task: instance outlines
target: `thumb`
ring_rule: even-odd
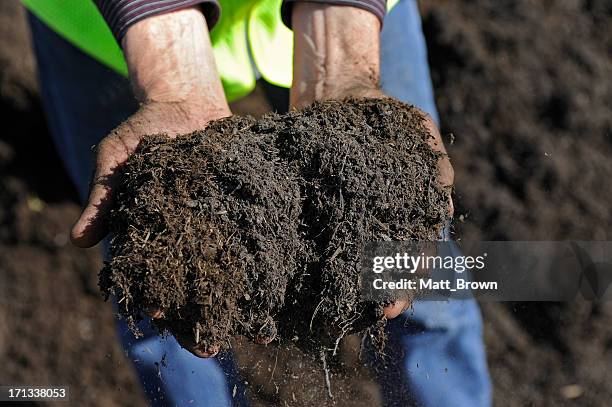
[[[112,138],[107,138],[100,143],[97,148],[96,164],[96,168],[87,204],[71,231],[71,240],[75,246],[85,248],[94,246],[108,234],[107,218],[111,208],[112,190],[115,180],[118,167],[125,162],[129,154],[124,143],[118,143]]]
[[[398,300],[384,307],[383,311],[385,316],[389,319],[391,319],[395,318],[401,314],[408,306],[410,304],[406,301],[400,300]]]
[[[111,191],[110,186],[104,184],[100,182],[96,182],[92,186],[87,204],[71,231],[71,241],[76,247],[86,248],[94,246],[108,234],[108,230],[106,222],[106,218],[110,208],[110,203]]]

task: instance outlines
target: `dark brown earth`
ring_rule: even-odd
[[[610,178],[612,82],[612,10],[608,0],[500,1],[487,0],[463,1],[436,0],[423,3],[426,29],[437,99],[443,121],[443,134],[454,133],[455,143],[448,148],[456,171],[457,215],[463,215],[463,235],[470,239],[610,239]],[[0,343],[0,384],[66,383],[71,386],[74,406],[136,406],[145,404],[128,363],[115,341],[111,308],[100,299],[96,275],[100,265],[97,250],[79,251],[67,244],[64,236],[78,212],[75,196],[47,137],[32,75],[33,60],[23,36],[25,29],[14,0],[0,2],[2,35],[0,39],[2,131],[0,141],[0,225]],[[612,398],[612,333],[610,304],[574,303],[562,304],[483,304],[486,343],[496,406],[607,406]],[[256,406],[284,405],[313,405],[310,396],[325,385],[323,376],[300,377],[306,363],[296,354],[279,352],[244,341],[237,349],[242,375],[250,382],[249,391]],[[354,394],[344,405],[381,405],[377,389],[362,368],[341,384]],[[234,112],[263,114],[267,107],[260,87],[255,97],[239,103]],[[354,360],[355,352],[347,345],[346,360],[350,366],[362,366]]]
[[[119,311],[132,327],[151,308],[163,311],[154,324],[162,334],[167,331],[180,338],[187,337],[205,351],[214,347],[229,348],[231,337],[242,334],[252,339],[273,336],[319,350],[330,348],[345,335],[372,329],[382,332],[384,321],[381,304],[362,301],[360,293],[360,269],[363,246],[368,241],[395,240],[436,240],[449,220],[448,193],[438,184],[438,154],[431,149],[423,115],[418,109],[390,99],[351,100],[318,102],[303,111],[284,114],[268,114],[259,119],[237,116],[212,122],[205,130],[173,139],[162,136],[147,138],[123,167],[110,220],[112,238],[110,247],[111,259],[100,274],[100,286],[107,295],[118,297]]]
[[[612,198],[612,120],[612,2],[605,0],[507,1],[479,0],[423,2],[424,25],[430,56],[436,99],[442,120],[442,134],[454,133],[455,143],[448,148],[456,173],[456,213],[464,222],[458,222],[459,235],[466,240],[611,240]],[[568,303],[483,304],[486,340],[497,405],[574,405],[605,406],[612,398],[612,303],[574,302]]]

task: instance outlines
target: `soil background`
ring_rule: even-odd
[[[612,114],[612,4],[609,0],[471,1],[431,0],[421,5],[443,135],[454,134],[454,143],[448,147],[456,173],[457,234],[464,239],[558,240],[562,239],[609,240],[612,215]],[[146,404],[128,362],[116,342],[110,306],[102,301],[97,284],[97,273],[101,265],[98,250],[75,250],[67,240],[68,228],[80,210],[75,193],[49,139],[36,87],[35,70],[23,11],[15,0],[0,2],[0,109],[4,127],[0,135],[0,363],[0,384],[69,384],[72,391],[72,406],[137,406]],[[606,406],[612,398],[612,305],[577,301],[569,303],[482,304],[488,357],[494,388],[494,401],[497,406],[574,405]],[[242,342],[237,354],[256,405],[295,404],[293,396],[324,393],[323,376],[300,379],[297,373],[313,362],[292,351],[273,351]],[[347,405],[376,405],[381,402],[375,387],[355,356],[355,344],[349,340],[343,350],[344,360],[356,368],[337,384],[356,390]],[[262,84],[251,97],[234,104],[234,112],[259,115],[286,102],[287,94]],[[268,379],[283,372],[289,379],[279,384]]]

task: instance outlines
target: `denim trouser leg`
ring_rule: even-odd
[[[405,405],[408,399],[427,406],[483,406],[489,404],[490,388],[481,336],[481,321],[478,308],[473,301],[417,302],[412,310],[389,323],[390,344],[400,355],[395,365],[379,373],[386,405]],[[137,107],[125,80],[78,51],[36,19],[30,18],[41,83],[41,95],[54,141],[65,165],[83,200],[87,198],[88,184],[93,168],[91,147],[96,144],[113,128],[135,111]],[[243,388],[230,353],[208,360],[199,359],[182,349],[172,337],[161,339],[145,327],[146,321],[143,325],[144,337],[135,340],[122,321],[117,324],[122,343],[134,365],[152,405],[226,406],[233,404],[246,404]],[[401,100],[415,104],[437,118],[419,15],[415,0],[404,0],[399,3],[386,18],[382,34],[381,55],[381,82],[386,93]]]
[[[472,407],[487,406],[491,404],[491,388],[482,338],[482,325],[481,316],[476,302],[472,300],[458,301],[417,301],[410,310],[388,323],[389,343],[391,356],[385,369],[376,369],[386,405],[395,406],[414,404],[425,406],[460,406]],[[386,94],[415,105],[431,115],[435,122],[439,121],[430,78],[426,47],[416,0],[401,0],[385,18],[381,42],[381,85]]]

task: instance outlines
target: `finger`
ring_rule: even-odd
[[[391,319],[395,318],[401,314],[406,308],[408,306],[408,302],[402,300],[398,300],[388,305],[383,308],[383,312],[386,318]]]
[[[266,345],[272,342],[275,338],[275,336],[271,337],[268,337],[257,335],[255,339],[254,340],[255,343],[261,345]]]
[[[426,115],[425,123],[426,127],[432,136],[428,141],[429,146],[435,151],[441,153],[441,155],[438,160],[438,167],[440,183],[441,187],[452,187],[454,183],[454,170],[451,164],[439,131],[431,116]],[[454,205],[451,194],[451,190],[449,188],[448,201],[448,209],[451,219],[454,215]]]
[[[453,185],[454,181],[454,171],[451,164],[439,131],[431,116],[426,115],[425,121],[425,125],[432,137],[428,139],[428,145],[435,151],[442,154],[441,155],[438,161],[438,167],[440,175],[440,184],[444,187],[449,187]]]
[[[205,347],[204,345],[196,343],[195,338],[190,335],[175,335],[177,340],[182,347],[190,352],[196,356],[202,358],[208,358],[216,356],[220,350],[220,346],[215,344]]]
[[[150,317],[154,319],[159,319],[163,317],[164,315],[162,310],[158,308],[151,308],[145,312]]]
[[[84,248],[94,246],[108,234],[108,229],[106,219],[111,206],[112,188],[115,181],[115,176],[117,168],[124,163],[129,154],[126,145],[117,137],[109,136],[98,145],[96,159],[96,169],[87,204],[71,231],[71,239],[74,245]]]
[[[255,337],[254,342],[258,344],[265,345],[269,344],[275,339],[277,334],[277,330],[275,322],[270,318],[262,325]]]
[[[192,353],[196,356],[202,358],[208,358],[215,357],[218,353],[220,350],[219,346],[212,346],[207,350],[203,350],[198,347],[193,348],[189,351]]]
[[[260,345],[266,345],[273,341],[276,337],[276,327],[264,326],[255,337],[254,342]]]
[[[92,247],[105,237],[108,233],[108,229],[105,220],[105,216],[108,212],[110,192],[110,187],[96,182],[92,187],[87,205],[76,222],[71,231],[71,241],[75,246],[83,248]]]

